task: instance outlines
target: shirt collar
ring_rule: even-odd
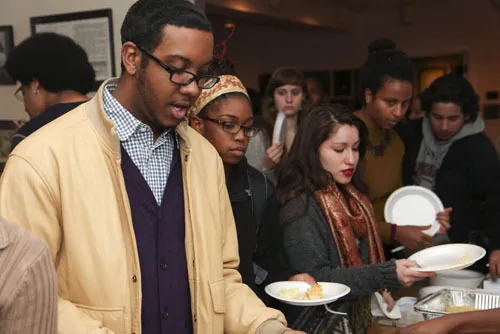
[[[103,90],[103,104],[106,115],[115,123],[117,130],[117,134],[121,142],[126,141],[137,131],[142,128],[145,128],[152,132],[150,127],[137,119],[115,99],[112,93],[117,87],[117,83],[108,83]],[[158,139],[158,143],[162,143],[170,132],[171,129],[167,129],[164,133],[162,133]]]

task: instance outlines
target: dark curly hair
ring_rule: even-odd
[[[122,44],[128,41],[135,43],[150,52],[154,51],[160,43],[163,37],[163,30],[166,24],[175,26],[202,30],[203,31],[212,32],[212,28],[211,24],[205,15],[198,10],[195,5],[186,0],[139,0],[131,6],[126,15],[121,28],[121,40]]]
[[[360,79],[362,92],[358,92],[364,97],[364,90],[369,89],[374,96],[387,80],[394,79],[413,83],[413,69],[410,61],[407,57],[405,53],[396,49],[396,45],[392,40],[385,38],[372,41],[369,45],[368,50],[369,54],[367,59],[360,69]],[[362,97],[363,104],[365,104],[365,99]]]
[[[303,126],[299,128],[289,153],[286,157],[282,167],[279,172],[277,191],[278,201],[283,205],[304,193],[311,194],[317,190],[325,189],[334,177],[321,166],[319,149],[322,143],[326,141],[331,135],[337,131],[339,125],[347,125],[354,126],[358,129],[360,138],[359,153],[359,162],[352,180],[353,185],[365,194],[369,191],[361,179],[361,165],[366,150],[367,136],[368,131],[363,121],[358,118],[344,105],[324,103],[311,108],[303,120]]]
[[[479,97],[472,86],[466,78],[462,76],[454,74],[448,74],[436,79],[428,88],[424,90],[420,96],[421,108],[428,116],[431,111],[434,103],[453,103],[460,106],[462,112],[467,119],[467,120],[472,122],[477,119],[479,112]]]
[[[95,80],[95,73],[83,48],[74,42],[71,38],[53,33],[40,33],[27,38],[14,48],[8,55],[5,67],[11,76],[25,86],[37,79],[42,87],[48,91],[56,93],[66,90],[72,90],[86,95],[92,88]]]

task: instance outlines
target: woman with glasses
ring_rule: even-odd
[[[95,74],[84,49],[78,45],[70,38],[52,33],[41,33],[30,37],[23,41],[9,53],[5,67],[12,77],[22,85],[15,91],[15,97],[24,104],[26,112],[30,115],[30,121],[23,125],[13,139],[12,144],[12,149],[26,137],[45,125],[88,100],[86,94],[91,90],[95,80]]]
[[[189,111],[190,125],[205,137],[216,149],[223,161],[226,177],[226,182],[237,229],[239,248],[240,264],[239,269],[244,283],[250,286],[261,299],[268,301],[261,288],[271,281],[293,279],[315,282],[310,276],[300,274],[293,276],[297,272],[292,272],[280,266],[278,254],[280,232],[277,227],[278,217],[278,207],[273,187],[261,173],[247,163],[245,154],[250,138],[255,136],[259,130],[254,125],[254,120],[249,96],[244,86],[238,78],[232,75],[221,75],[218,83],[210,89],[204,90]]]

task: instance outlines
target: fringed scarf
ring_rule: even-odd
[[[364,265],[355,239],[366,237],[369,245],[369,264],[385,262],[383,249],[376,223],[373,208],[371,203],[367,197],[350,184],[345,185],[345,193],[343,194],[336,184],[330,184],[326,190],[319,190],[314,194],[329,225],[338,251],[342,268],[350,268]],[[354,301],[350,303],[349,312],[349,319],[354,333],[364,333],[371,324],[372,319],[370,305],[370,297],[366,297]]]

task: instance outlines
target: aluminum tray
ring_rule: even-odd
[[[449,313],[445,312],[445,308],[452,306],[471,306],[478,310],[483,310],[496,308],[500,308],[500,294],[488,293],[483,290],[472,290],[456,288],[452,288],[448,289],[443,289],[425,297],[414,305],[415,312],[416,311],[423,314],[425,319],[429,319],[439,317]]]

